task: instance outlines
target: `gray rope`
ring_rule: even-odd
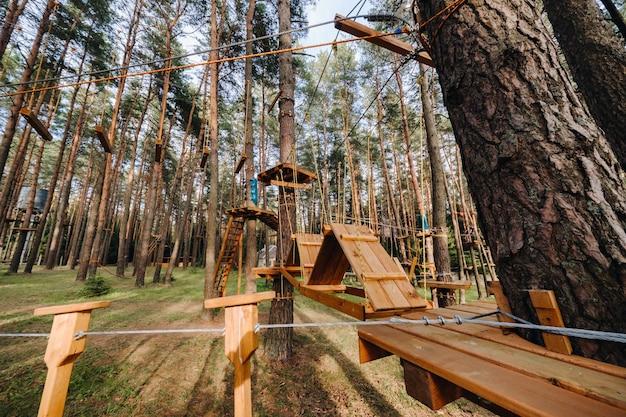
[[[626,343],[626,334],[591,330],[538,325],[528,322],[510,314],[506,314],[501,311],[497,311],[493,313],[479,315],[467,318],[462,318],[456,314],[451,320],[439,315],[436,319],[430,319],[425,315],[422,320],[414,320],[398,317],[394,317],[387,320],[373,321],[350,321],[307,323],[270,324],[256,324],[255,332],[266,329],[353,326],[403,325],[409,324],[418,325],[438,325],[455,324],[460,325],[464,323],[478,324],[495,327],[518,328],[536,330],[565,336],[622,343]],[[189,329],[165,329],[143,330],[95,331],[80,331],[76,333],[75,340],[91,335],[118,335],[196,333],[219,333],[222,337],[225,333],[225,328],[194,328]],[[479,318],[496,313],[502,313],[523,323],[514,323],[482,320]],[[49,333],[0,333],[0,337],[49,337]]]
[[[77,332],[74,339],[77,340],[87,336],[88,335],[121,335],[154,334],[165,334],[188,333],[219,333],[224,336],[225,328],[199,328],[193,329],[165,329],[143,330],[134,330],[112,331],[81,331]]]

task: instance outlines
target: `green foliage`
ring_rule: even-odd
[[[79,294],[82,297],[97,297],[108,294],[111,290],[111,285],[107,283],[103,277],[98,274],[94,275],[96,276],[91,276],[86,279],[84,286],[80,291]]]

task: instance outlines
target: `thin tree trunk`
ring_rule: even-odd
[[[21,0],[21,4],[19,0],[11,0],[7,8],[2,28],[0,28],[0,57],[3,57],[14,29],[17,27],[17,22],[29,0]]]
[[[19,112],[25,100],[25,92],[30,86],[28,82],[34,70],[43,36],[50,24],[52,13],[56,6],[57,2],[53,0],[48,0],[45,7],[34,39],[20,79],[20,82],[17,88],[5,127],[4,134],[0,146],[0,173],[4,173],[5,167],[20,115]]]
[[[432,199],[433,214],[432,218],[433,244],[434,260],[437,273],[437,280],[451,281],[450,270],[450,261],[448,245],[448,237],[446,207],[445,177],[439,142],[438,133],[430,94],[429,81],[429,73],[425,65],[420,62],[420,94],[423,111],[423,116],[431,169]],[[444,307],[455,303],[455,290],[441,289],[437,293],[439,306]]]

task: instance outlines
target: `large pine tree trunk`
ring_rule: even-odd
[[[293,72],[291,51],[279,54],[279,82],[282,95],[279,101],[279,116],[280,160],[284,163],[295,163],[294,91],[295,82]],[[296,230],[296,217],[294,193],[294,189],[290,187],[279,187],[279,211],[280,225],[277,253],[278,261],[282,264],[287,257],[291,236]],[[269,322],[273,324],[288,324],[293,323],[293,286],[286,278],[281,277],[273,280],[273,288],[276,293],[276,298],[272,301],[269,316]],[[288,360],[292,355],[293,327],[270,329],[267,334],[265,348],[269,357],[274,360]],[[291,27],[291,21],[290,4],[288,0],[279,0],[278,4],[279,24],[279,32],[287,32]],[[291,33],[280,35],[279,42],[279,49],[286,50],[292,46]]]
[[[461,152],[469,186],[476,203],[480,223],[494,258],[504,290],[516,315],[534,321],[534,313],[525,290],[536,288],[555,290],[566,326],[626,333],[626,299],[626,192],[617,161],[607,141],[577,98],[571,81],[559,62],[558,54],[533,0],[518,0],[506,2],[490,0],[469,0],[446,20],[438,19],[423,28],[432,46],[432,55],[439,73],[443,95]],[[626,357],[623,347],[604,342],[572,339],[576,353],[624,365]],[[450,4],[452,0],[417,1],[424,21]],[[538,339],[538,335],[524,334],[529,338]]]
[[[543,3],[559,43],[578,87],[599,127],[603,130],[623,169],[626,170],[626,51],[624,43],[614,32],[610,24],[606,21],[595,0],[544,0]]]

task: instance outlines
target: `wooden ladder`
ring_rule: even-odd
[[[227,227],[224,240],[223,240],[216,268],[213,276],[215,288],[218,295],[223,297],[225,295],[226,285],[242,236],[245,219],[242,217],[231,216]]]

